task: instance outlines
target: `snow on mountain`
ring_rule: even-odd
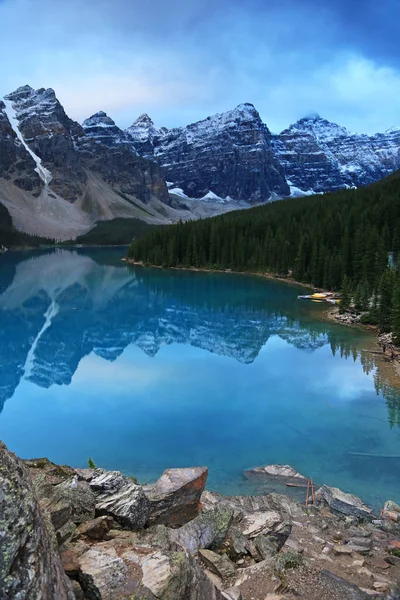
[[[276,155],[283,165],[286,177],[290,185],[305,191],[306,193],[331,191],[336,189],[357,187],[371,183],[387,175],[400,167],[399,149],[400,145],[400,128],[393,128],[385,133],[372,136],[350,132],[345,128],[317,116],[302,118],[273,139]]]
[[[142,115],[127,132],[131,136],[139,154],[157,161],[168,181],[173,182],[175,188],[180,188],[188,197],[209,200],[208,194],[212,191],[219,200],[227,197],[251,203],[268,201],[274,193],[281,197],[289,194],[289,188],[285,180],[282,168],[274,154],[269,130],[252,104],[244,103],[227,112],[217,114],[187,126],[168,130],[164,128],[157,129],[147,115]]]
[[[84,135],[79,140],[79,145],[80,149],[88,149],[89,151],[96,152],[96,143],[110,148],[121,145],[125,145],[130,151],[136,152],[131,139],[120,129],[116,125],[114,121],[103,111],[99,111],[83,122],[82,126]]]
[[[51,182],[52,176],[51,172],[47,169],[43,167],[41,158],[34,153],[25,141],[19,128],[19,122],[12,101],[7,99],[7,96],[3,100],[5,107],[5,112],[12,127],[17,137],[23,146],[28,152],[31,156],[36,164],[35,170],[39,176],[46,186]]]

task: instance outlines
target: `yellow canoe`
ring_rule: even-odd
[[[313,299],[324,299],[328,296],[326,294],[320,293],[315,293],[311,295],[312,300]]]

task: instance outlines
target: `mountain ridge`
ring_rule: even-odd
[[[72,239],[85,233],[101,221],[123,218],[138,218],[153,224],[162,224],[209,216],[282,198],[310,195],[366,185],[384,177],[400,167],[400,127],[395,127],[372,136],[354,133],[317,115],[305,116],[278,134],[273,134],[263,121],[254,105],[246,103],[183,127],[156,127],[149,115],[143,112],[126,130],[121,130],[107,113],[100,110],[79,124],[68,116],[52,88],[34,90],[26,84],[0,100],[0,201],[11,216],[14,228],[28,234],[61,240]]]

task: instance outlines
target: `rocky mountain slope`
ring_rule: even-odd
[[[80,125],[69,118],[51,89],[34,90],[27,85],[4,97],[0,104],[0,201],[8,209],[17,228],[28,233],[63,239],[71,238],[89,229],[95,221],[120,217],[136,217],[155,222],[164,222],[174,218],[173,210],[168,207],[169,198],[164,178],[157,164],[139,157],[126,136],[104,113],[98,113]]]

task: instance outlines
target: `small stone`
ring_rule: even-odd
[[[360,527],[350,527],[348,531],[348,534],[353,538],[367,538],[371,536],[372,532],[367,530]]]
[[[380,569],[382,570],[386,570],[390,568],[390,566],[387,562],[383,561],[376,560],[374,561],[368,561],[368,564],[374,568]]]
[[[366,538],[355,538],[355,537],[350,539],[348,543],[355,546],[360,546],[365,547],[371,549],[373,544],[372,539]]]
[[[313,538],[317,543],[324,544],[326,543],[325,540],[317,536],[313,536]]]
[[[400,541],[396,540],[394,540],[390,542],[388,546],[388,550],[389,552],[395,549],[396,550],[400,550]]]
[[[398,512],[385,510],[383,511],[382,512],[382,516],[384,519],[388,519],[392,521],[397,523],[399,520],[400,515],[399,514]]]
[[[224,596],[229,600],[243,600],[243,597],[241,592],[239,588],[235,586],[222,591],[222,595]]]
[[[328,525],[325,523],[324,522],[321,526],[321,529],[324,531],[328,529]]]
[[[366,568],[364,567],[362,567],[357,570],[358,575],[365,576],[369,578],[374,579],[374,577],[373,573]]]
[[[285,550],[288,549],[298,552],[303,552],[304,549],[299,545],[296,541],[289,537],[286,541],[284,548]]]
[[[359,567],[363,567],[364,563],[365,563],[364,559],[357,559],[352,562],[352,566]]]
[[[333,548],[333,553],[336,555],[351,555],[353,551],[353,549],[347,545],[335,545]]]
[[[348,544],[347,546],[351,551],[362,555],[366,555],[370,553],[370,548],[364,546],[360,546],[352,544]]]
[[[326,555],[330,554],[332,550],[331,547],[327,546],[325,546],[322,551],[323,554]]]
[[[380,581],[375,581],[373,584],[373,589],[379,592],[388,592],[390,589],[390,584],[386,582]]]
[[[237,562],[238,565],[243,565],[245,562],[245,560],[243,559],[239,559]]]

